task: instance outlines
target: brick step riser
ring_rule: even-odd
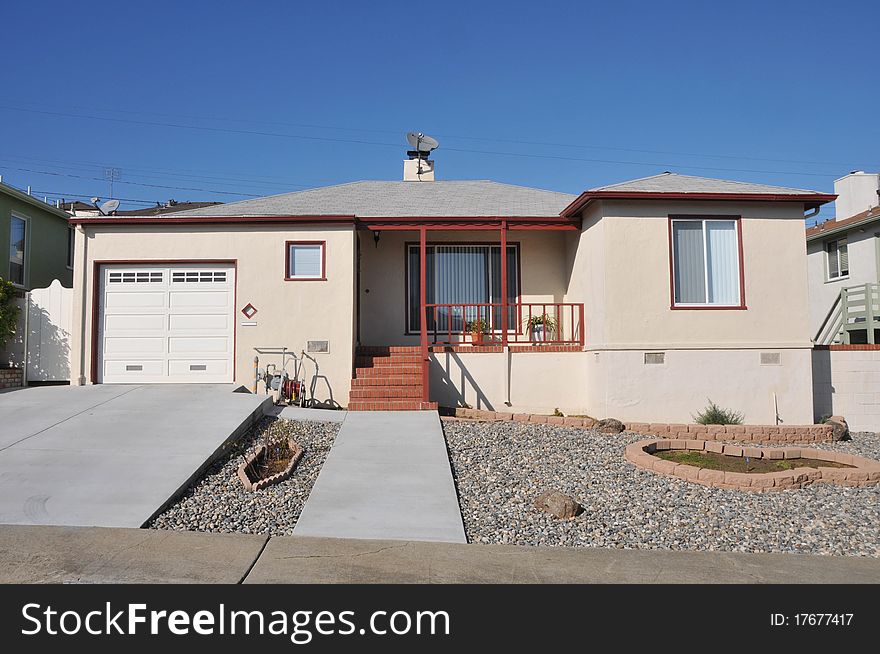
[[[419,356],[402,356],[380,357],[363,357],[359,356],[355,358],[355,364],[359,367],[376,367],[389,366],[412,365],[421,364],[422,360]]]
[[[414,354],[418,354],[420,350],[420,346],[392,346],[388,347],[380,346],[361,346],[356,349],[356,354],[360,356],[386,356],[397,353]]]
[[[364,399],[386,399],[391,400],[417,398],[421,397],[422,393],[421,387],[403,387],[389,388],[369,388],[355,389],[350,392],[350,399],[353,401]]]
[[[416,375],[421,376],[421,366],[399,366],[395,367],[389,366],[384,366],[373,368],[355,368],[355,379],[377,377],[385,379],[393,377],[408,376]]]
[[[437,410],[438,406],[436,402],[404,401],[397,400],[387,401],[382,400],[378,401],[373,400],[361,401],[349,402],[348,411],[390,411],[413,410]]]
[[[378,376],[357,377],[352,380],[352,387],[356,388],[384,386],[392,386],[396,387],[411,386],[421,386],[421,375],[391,376],[378,375]]]

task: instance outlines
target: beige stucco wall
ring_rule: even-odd
[[[327,377],[333,398],[343,406],[347,404],[351,378],[354,335],[355,232],[352,226],[213,225],[209,226],[171,225],[161,226],[131,226],[111,228],[88,226],[77,234],[74,285],[74,307],[85,307],[85,313],[74,316],[71,352],[72,383],[82,377],[90,384],[91,336],[92,269],[95,260],[124,260],[139,261],[160,260],[237,259],[235,321],[236,328],[235,381],[250,388],[253,380],[254,347],[288,347],[296,351],[305,349],[307,340],[329,340],[330,353],[313,355],[319,362],[321,374]],[[326,240],[326,281],[285,281],[285,243],[289,240]],[[241,326],[248,321],[239,311],[250,302],[259,310],[252,320],[257,326]],[[320,381],[315,395],[323,402],[331,398],[326,383]],[[280,357],[263,356],[260,363],[280,363]]]
[[[501,412],[552,413],[555,407],[567,414],[585,414],[588,399],[585,391],[584,365],[586,354],[582,352],[512,353],[467,353],[446,352],[431,354],[431,399],[445,406],[464,406]],[[506,404],[508,397],[508,382],[510,403]]]
[[[625,421],[644,421],[686,423],[693,422],[693,416],[705,407],[710,399],[720,406],[742,412],[746,422],[754,424],[776,424],[774,393],[782,425],[813,424],[811,376],[811,349],[741,350],[726,349],[704,350],[665,350],[665,364],[644,364],[644,351],[628,350],[609,350],[586,353],[587,413],[599,417],[612,416]],[[761,351],[779,352],[781,365],[760,365]]]
[[[880,239],[880,225],[867,226],[863,232],[858,228],[807,243],[810,305],[810,325],[811,337],[815,336],[834,302],[839,295],[841,289],[868,283],[877,283],[880,278],[877,268],[878,258],[878,239]],[[827,261],[825,251],[825,242],[830,241],[846,235],[847,239],[850,276],[843,279],[827,280]]]
[[[854,351],[818,349],[812,353],[815,419],[831,415],[843,415],[852,431],[880,431],[880,350],[868,351]]]
[[[406,288],[405,247],[407,243],[418,243],[418,232],[390,231],[381,232],[377,247],[370,232],[360,231],[360,343],[364,345],[418,345],[419,334],[406,335]],[[508,234],[508,243],[520,243],[522,302],[563,302],[568,277],[564,234],[559,232],[512,231]],[[428,232],[428,242],[499,243],[499,232],[494,231],[478,231]]]
[[[770,347],[804,347],[810,343],[803,206],[785,203],[709,203],[605,202],[602,209],[606,257],[604,301],[604,340],[590,342],[590,348],[701,347],[709,348]],[[744,264],[746,310],[670,310],[668,214],[717,215],[741,215]]]

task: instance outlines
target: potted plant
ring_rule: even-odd
[[[531,340],[536,343],[539,342],[544,342],[548,340],[548,336],[557,328],[557,320],[553,317],[546,314],[541,314],[528,319],[527,323],[531,334]]]
[[[473,345],[478,345],[482,344],[485,335],[488,331],[488,325],[483,319],[477,319],[467,323],[466,328],[470,332]]]

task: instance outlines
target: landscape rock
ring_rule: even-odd
[[[625,430],[625,425],[620,421],[614,418],[606,418],[599,421],[596,426],[597,430],[601,433],[606,434],[617,434]]]
[[[832,438],[834,442],[843,441],[851,440],[850,432],[846,421],[843,416],[831,416],[826,422],[832,426]]]
[[[543,492],[534,502],[534,507],[551,514],[558,518],[565,519],[573,518],[583,511],[581,505],[573,498],[558,491],[553,490]]]

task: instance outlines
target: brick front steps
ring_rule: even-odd
[[[856,487],[872,486],[880,483],[880,461],[873,460],[844,453],[802,448],[765,448],[743,447],[692,439],[650,439],[627,445],[624,458],[638,468],[708,486],[755,492],[763,492],[802,488],[813,483],[831,483],[843,486]],[[730,456],[772,459],[791,459],[802,458],[833,462],[856,467],[853,468],[802,467],[791,470],[766,473],[743,473],[715,470],[678,463],[653,456],[653,451],[676,450],[702,450]]]
[[[422,390],[422,378],[421,359],[418,346],[363,346],[357,348],[355,359],[356,366],[348,406],[349,411],[362,411],[437,410],[437,402],[421,402]]]
[[[799,443],[825,442],[833,440],[832,432],[833,428],[831,424],[791,426],[676,424],[660,423],[633,423],[625,424],[626,432],[666,438],[680,438],[705,441],[729,441]],[[597,422],[591,418],[564,417],[534,414],[499,412],[461,408],[450,409],[456,417],[484,420],[511,420],[592,429]]]

